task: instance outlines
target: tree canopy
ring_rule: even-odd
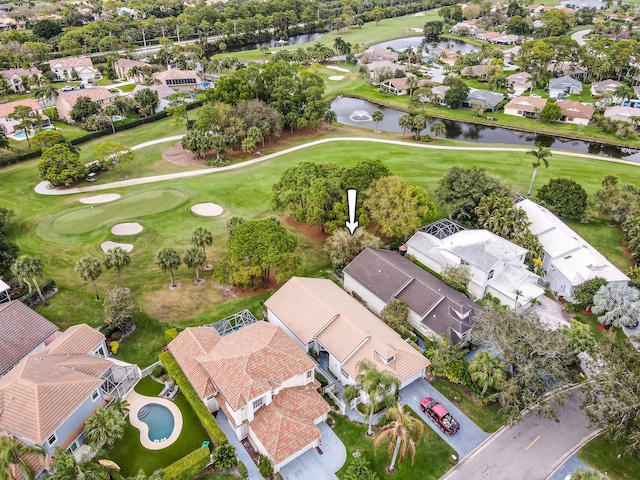
[[[336,268],[342,269],[349,263],[363,250],[368,247],[379,248],[383,247],[380,239],[359,228],[355,231],[353,235],[346,229],[337,229],[327,240],[324,247],[325,251],[329,255],[332,265]]]
[[[38,166],[41,178],[48,181],[55,186],[73,183],[76,180],[83,177],[87,174],[88,170],[84,163],[80,159],[78,154],[72,152],[66,144],[58,144],[43,151]]]
[[[538,190],[537,198],[553,209],[558,215],[573,218],[581,218],[583,215],[587,206],[587,194],[583,187],[574,180],[567,178],[552,179]]]
[[[79,96],[76,101],[70,112],[70,116],[73,121],[78,123],[84,122],[92,115],[94,115],[100,112],[100,107],[97,103],[92,100],[87,96]]]
[[[116,328],[124,332],[128,331],[133,323],[138,309],[137,303],[130,293],[129,289],[119,287],[111,290],[105,295],[104,301],[105,323],[111,327]]]

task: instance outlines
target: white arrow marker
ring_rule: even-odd
[[[348,198],[348,202],[349,220],[345,222],[345,225],[353,236],[355,229],[359,226],[359,222],[355,220],[355,216],[357,199],[357,189],[348,189],[347,192]]]

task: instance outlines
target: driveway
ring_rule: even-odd
[[[280,472],[284,480],[337,480],[335,473],[343,466],[346,460],[346,449],[343,443],[326,423],[322,422],[317,426],[320,428],[322,435],[320,442],[320,449],[324,452],[320,455],[315,448],[307,451],[302,455],[289,463],[282,468]]]
[[[591,29],[586,29],[588,30],[582,30],[575,32],[571,35],[571,38],[577,42],[580,46],[584,46],[586,43],[584,39],[584,37],[590,33],[591,33]]]
[[[230,444],[235,448],[238,460],[243,462],[247,468],[249,473],[249,480],[263,480],[263,478],[260,474],[257,467],[242,444],[237,438],[235,433],[231,427],[225,414],[220,409],[215,416],[218,424],[225,434]]]
[[[419,379],[403,389],[400,396],[400,402],[409,406],[442,438],[453,448],[458,452],[459,459],[464,458],[489,437],[490,435],[481,429],[442,394],[433,387],[430,383],[423,379]],[[441,431],[434,421],[425,413],[420,410],[420,403],[423,398],[428,396],[432,397],[437,401],[444,405],[460,425],[460,430],[455,434],[450,436]]]
[[[583,396],[579,391],[575,391],[573,396],[562,406],[556,406],[557,421],[541,419],[534,410],[526,414],[523,421],[511,427],[504,427],[497,432],[484,444],[444,476],[441,480],[545,480],[579,448],[597,432],[589,423],[581,408]]]
[[[582,461],[578,459],[578,452],[575,452],[565,463],[548,478],[548,480],[565,480],[566,477],[578,469],[587,470],[594,470]]]
[[[568,326],[571,324],[565,320],[562,314],[562,308],[557,302],[543,295],[538,298],[539,303],[531,307],[530,311],[537,314],[546,328],[550,330],[556,330],[564,326]]]

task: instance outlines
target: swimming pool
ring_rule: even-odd
[[[201,83],[201,88],[209,88],[213,87],[213,83],[211,82],[206,81]]]
[[[26,138],[25,132],[24,131],[13,135],[11,136],[16,140],[25,140]],[[48,127],[43,127],[42,130],[46,130],[48,131],[53,130],[56,128],[51,126],[46,126]],[[30,131],[29,134],[30,139],[36,132],[38,131]]]
[[[162,405],[154,403],[150,403],[141,407],[137,414],[138,419],[143,422],[148,426],[148,436],[151,441],[156,442],[167,440],[171,435],[174,429],[175,423],[174,417],[171,411],[166,407]]]
[[[124,117],[123,116],[115,115],[117,116],[112,116],[111,118],[113,122],[120,121],[124,119]]]

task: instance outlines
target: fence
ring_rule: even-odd
[[[327,394],[336,404],[340,410],[342,414],[345,414],[346,410],[345,403],[337,397],[338,391],[336,386],[333,382],[332,384],[328,385],[323,389],[323,393]]]
[[[162,365],[162,362],[159,360],[142,370],[141,371],[141,379],[146,377],[150,375],[154,368],[159,365]]]

